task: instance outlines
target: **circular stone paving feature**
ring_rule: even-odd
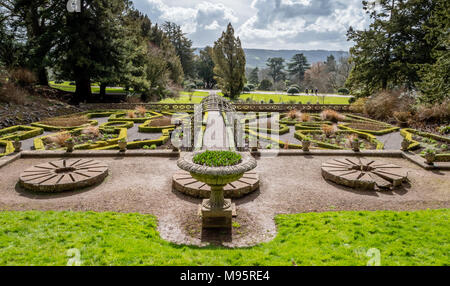
[[[211,189],[208,185],[193,178],[190,174],[191,173],[181,170],[173,175],[173,187],[178,191],[188,195],[200,198],[209,198]],[[238,180],[228,184],[224,188],[224,198],[239,198],[254,191],[259,188],[259,175],[255,172],[248,172],[244,173],[243,177]]]
[[[44,192],[59,192],[79,189],[102,182],[108,174],[108,166],[103,163],[102,162],[90,159],[71,159],[67,160],[63,160],[46,163],[34,166],[20,174],[19,184],[23,187],[30,190]]]
[[[407,172],[401,167],[393,164],[385,163],[380,161],[361,158],[345,158],[343,159],[332,159],[322,164],[322,176],[326,179],[338,184],[350,187],[371,190],[391,189],[400,185],[407,180]]]

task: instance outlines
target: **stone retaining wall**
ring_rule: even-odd
[[[350,112],[350,105],[340,104],[327,104],[323,105],[311,104],[256,104],[236,103],[234,105],[237,111],[248,112],[283,112],[295,109],[300,111],[309,112],[319,112],[326,109],[331,109],[342,112]],[[99,104],[91,103],[81,105],[84,110],[116,109],[133,109],[137,106],[143,106],[149,109],[164,111],[177,111],[181,112],[186,111],[194,111],[194,104],[177,104],[155,103],[97,103]]]

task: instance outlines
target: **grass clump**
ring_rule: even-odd
[[[241,155],[237,153],[230,151],[205,151],[194,156],[193,162],[197,164],[212,167],[220,167],[237,165],[241,160]]]

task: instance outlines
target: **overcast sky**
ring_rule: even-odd
[[[142,12],[148,15],[152,22],[162,23],[169,21],[177,23],[192,41],[194,47],[203,47],[207,45],[212,45],[226,27],[229,21],[233,24],[236,34],[240,37],[244,48],[285,49],[299,49],[310,50],[314,49],[333,50],[348,50],[352,43],[346,41],[346,31],[350,25],[360,30],[369,25],[369,20],[362,8],[361,0],[133,0],[135,7]]]

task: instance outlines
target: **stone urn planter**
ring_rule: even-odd
[[[360,150],[360,143],[358,139],[354,139],[356,140],[352,140],[351,143],[351,147],[354,152],[359,152]]]
[[[407,151],[410,145],[410,142],[408,140],[404,139],[401,144],[401,147],[403,151]]]
[[[431,165],[435,162],[436,158],[436,153],[434,152],[429,151],[428,153],[427,150],[424,156],[425,159],[427,164]]]
[[[73,152],[75,144],[73,140],[67,140],[66,142],[65,140],[66,149],[67,147],[66,152]]]
[[[224,199],[224,194],[223,189],[227,184],[240,179],[244,173],[254,169],[257,165],[256,160],[248,153],[239,153],[241,156],[241,161],[236,165],[220,167],[211,167],[197,164],[193,162],[194,156],[203,152],[193,152],[185,155],[180,158],[177,163],[179,168],[190,173],[193,178],[197,180],[205,183],[211,187],[211,194],[209,199],[204,199],[201,205],[203,227],[208,228],[231,228],[232,209],[231,199]]]
[[[22,142],[19,140],[14,140],[12,143],[14,148],[14,152],[20,152],[21,150]]]
[[[119,141],[118,144],[118,145],[120,152],[125,152],[127,148],[127,143],[124,139],[123,141]]]
[[[304,152],[308,152],[311,144],[311,141],[307,140],[303,140],[302,143],[302,149]]]

